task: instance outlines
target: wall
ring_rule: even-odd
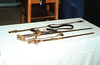
[[[0,0],[0,7],[4,7],[11,6],[17,6],[21,4],[20,2],[16,2],[16,0]]]
[[[88,21],[100,27],[100,20],[99,15],[100,11],[99,10],[100,6],[99,3],[100,5],[99,0],[85,0],[85,4],[84,2],[85,6],[85,13],[84,18]]]
[[[21,0],[0,0],[0,7],[9,6],[17,6],[21,4],[20,2],[17,2]],[[60,5],[61,4],[63,0],[59,0]]]
[[[0,0],[0,3],[15,3],[17,1],[15,0]]]

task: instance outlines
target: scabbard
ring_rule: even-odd
[[[87,35],[94,34],[94,32],[90,32],[90,33],[78,34],[78,35],[66,36],[58,38],[53,38],[41,40],[39,39],[35,39],[27,42],[29,43],[33,43],[37,45],[39,45],[37,44],[41,42],[52,41],[62,39],[70,38],[82,36]]]
[[[90,33],[81,34],[69,36],[67,36],[56,38],[46,39],[42,41],[47,41],[56,40],[68,38],[77,37],[87,35],[94,34],[94,32],[90,32]]]
[[[29,31],[35,31],[35,29],[41,28],[48,27],[52,28],[52,25],[62,25],[60,26],[64,25],[68,25],[73,23],[84,22],[84,20],[82,20],[78,21],[72,22],[60,24],[52,24],[40,27],[32,28],[21,30],[12,30],[8,32],[11,33],[15,33],[20,32],[27,31],[31,30]],[[72,28],[73,28],[73,27],[72,26]]]

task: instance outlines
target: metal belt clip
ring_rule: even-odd
[[[40,5],[42,5],[42,0],[40,0]]]
[[[43,5],[41,4],[47,1],[45,0],[40,0],[40,5]]]

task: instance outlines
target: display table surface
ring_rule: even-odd
[[[100,28],[83,19],[79,18],[74,18],[72,19],[66,19],[50,21],[47,22],[47,21],[38,22],[34,23],[35,22],[31,23],[18,24],[8,25],[0,26],[0,65],[100,65]],[[29,44],[26,42],[22,42],[24,41],[17,40],[17,34],[23,34],[31,33],[33,32],[29,31],[14,33],[8,33],[9,31],[14,30],[20,30],[24,29],[33,28],[37,27],[44,26],[51,24],[56,24],[67,23],[76,21],[80,21],[78,20],[84,20],[85,22],[71,24],[74,25],[74,29],[89,28],[91,28],[92,26],[93,29],[78,31],[64,33],[64,35],[69,36],[78,34],[82,34],[92,32],[94,32],[94,34],[77,37],[62,39],[55,41],[50,41],[42,42],[38,43],[38,46],[37,46],[34,44]]]

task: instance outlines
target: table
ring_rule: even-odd
[[[18,24],[8,25],[0,26],[0,65],[100,65],[100,28],[81,18],[74,18],[70,19],[65,19],[49,21],[48,22],[44,21],[35,23],[30,23]],[[77,34],[81,34],[85,33],[94,32],[94,34],[81,36],[80,37],[76,37],[64,39],[61,39],[56,41],[52,41],[42,42],[37,45],[39,46],[37,46],[34,44],[29,44],[26,42],[21,41],[16,39],[17,34],[33,33],[29,31],[16,33],[11,33],[13,34],[8,33],[9,31],[14,30],[19,30],[31,28],[36,27],[44,26],[50,24],[66,23],[71,22],[78,21],[80,20],[84,20],[85,22],[78,23],[74,23],[74,29],[85,28],[90,27],[94,28],[92,29],[79,31],[69,32],[68,32],[64,35],[68,36]]]

